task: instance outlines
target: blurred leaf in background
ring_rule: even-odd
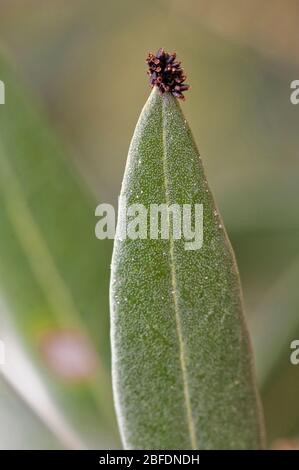
[[[48,429],[36,416],[31,410],[14,392],[8,384],[0,377],[0,412],[1,416],[0,439],[0,450],[11,449],[61,449],[61,444]]]
[[[109,361],[107,290],[108,274],[106,267],[109,257],[110,247],[97,241],[94,234],[95,219],[94,214],[95,204],[68,165],[56,141],[52,136],[43,118],[31,107],[25,94],[16,82],[5,60],[0,59],[0,75],[6,87],[6,104],[0,108],[0,181],[1,187],[0,280],[2,329],[0,338],[6,343],[8,360],[12,352],[8,344],[6,324],[13,330],[33,363],[44,386],[72,427],[81,435],[87,446],[103,447],[114,444],[113,411],[110,386]],[[23,386],[17,379],[18,355],[4,369],[4,375],[26,395],[36,393],[34,381],[26,392],[26,380],[31,382],[30,377],[23,376]]]

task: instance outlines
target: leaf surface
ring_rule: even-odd
[[[206,180],[200,158],[187,123],[175,98],[168,94],[160,96],[154,88],[142,112],[131,143],[121,193],[122,201],[126,200],[128,208],[131,204],[142,203],[149,212],[151,204],[199,204],[203,204],[203,246],[196,250],[185,250],[185,239],[176,240],[171,236],[166,240],[120,238],[125,221],[122,214],[118,222],[118,237],[115,242],[112,263],[111,286],[111,321],[113,381],[116,407],[123,441],[126,448],[167,449],[250,449],[263,447],[263,428],[253,370],[251,349],[243,314],[239,277],[232,250]]]

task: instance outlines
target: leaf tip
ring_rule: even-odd
[[[157,86],[158,89],[161,95],[166,92],[170,93],[176,98],[184,100],[185,98],[183,92],[188,90],[190,87],[188,84],[184,83],[187,78],[181,66],[181,62],[176,60],[176,52],[170,53],[167,52],[161,47],[156,54],[149,53],[146,61],[148,65],[148,75],[151,77],[149,82],[151,87]]]

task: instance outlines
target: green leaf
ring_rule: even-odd
[[[263,447],[263,427],[252,364],[253,360],[243,313],[239,277],[232,250],[206,180],[199,155],[187,124],[176,99],[166,92],[162,97],[154,89],[142,112],[131,143],[121,194],[128,204],[141,203],[149,210],[151,204],[203,204],[203,247],[197,250],[185,250],[185,240],[163,240],[119,238],[124,221],[122,213],[118,222],[118,237],[115,242],[112,264],[111,294],[113,382],[117,414],[125,448],[168,449],[254,449]]]
[[[0,106],[0,221],[0,321],[8,320],[19,345],[29,357],[36,374],[53,402],[68,424],[81,438],[86,446],[99,448],[114,445],[115,436],[109,372],[108,308],[107,295],[108,285],[109,247],[96,239],[94,232],[95,222],[94,210],[96,205],[68,163],[60,146],[49,129],[47,122],[33,106],[25,90],[19,85],[15,72],[1,56],[0,61],[0,78],[6,85],[6,104]],[[23,385],[18,383],[20,393],[26,394],[26,376]],[[6,341],[5,332],[0,331],[0,340]],[[71,357],[77,358],[78,370],[75,361],[68,362]]]

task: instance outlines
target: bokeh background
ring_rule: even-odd
[[[110,376],[108,288],[112,243],[95,239],[95,206],[101,202],[116,204],[130,139],[140,111],[149,93],[144,60],[149,51],[155,52],[160,46],[176,51],[184,66],[191,88],[182,106],[201,152],[209,181],[221,211],[236,254],[242,279],[247,314],[256,357],[258,380],[264,406],[269,446],[294,448],[299,430],[299,367],[290,364],[290,341],[299,338],[299,261],[298,244],[299,226],[298,209],[299,187],[299,106],[290,104],[290,82],[299,78],[298,26],[299,4],[297,0],[248,1],[244,0],[130,0],[105,2],[97,0],[0,0],[0,79],[6,84],[6,104],[0,106],[0,339],[6,344],[6,363],[0,367],[0,449],[112,448],[121,446],[113,409]]]

